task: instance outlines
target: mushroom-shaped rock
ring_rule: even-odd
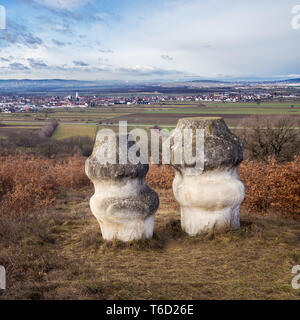
[[[244,198],[245,194],[244,186],[239,177],[237,169],[243,158],[243,148],[240,139],[231,132],[222,118],[216,117],[198,117],[196,118],[184,118],[179,120],[176,128],[171,136],[171,153],[172,165],[176,172],[173,184],[173,191],[176,199],[179,203],[181,207],[181,224],[183,230],[192,236],[210,231],[214,229],[222,229],[228,227],[235,229],[239,228],[240,224],[240,215],[239,213],[240,205]],[[194,153],[193,156],[185,157],[181,156],[182,162],[176,163],[181,145],[183,155],[186,150],[193,149]],[[182,144],[180,140],[181,137],[189,136],[190,131],[190,140],[182,138]]]
[[[140,152],[137,144],[133,141],[128,141],[128,136],[112,136],[108,139],[104,139],[103,134],[98,134],[95,143],[92,155],[86,161],[85,169],[87,175],[94,184],[95,192],[90,201],[90,206],[92,212],[99,222],[103,238],[109,241],[116,239],[126,242],[145,238],[148,239],[152,237],[154,226],[154,217],[159,205],[159,199],[157,194],[146,185],[145,178],[149,168],[148,164],[139,163],[135,164],[130,163],[128,159],[129,152]],[[105,155],[109,152],[109,156]]]

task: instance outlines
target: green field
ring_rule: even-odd
[[[57,139],[61,139],[68,138],[74,136],[88,136],[92,138],[94,138],[97,131],[97,126],[95,125],[82,125],[64,124],[60,124],[55,131],[52,137],[52,138]]]
[[[236,103],[202,102],[180,103],[149,105],[119,105],[96,108],[90,108],[56,109],[35,113],[14,113],[8,114],[0,113],[0,123],[10,126],[13,130],[12,126],[19,126],[24,129],[36,126],[43,126],[43,124],[52,119],[58,120],[60,124],[54,134],[53,138],[60,139],[70,137],[76,135],[86,135],[91,137],[95,137],[96,126],[101,125],[110,127],[116,125],[121,121],[127,121],[128,125],[136,127],[150,128],[155,125],[171,128],[175,126],[179,118],[187,117],[206,116],[222,116],[226,122],[231,127],[238,127],[243,119],[252,115],[269,115],[273,116],[284,115],[295,118],[300,118],[300,101],[289,101],[291,102],[255,103]],[[1,129],[0,132],[5,132],[8,130]]]

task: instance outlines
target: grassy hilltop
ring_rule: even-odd
[[[0,264],[5,266],[7,271],[7,290],[2,292],[1,299],[300,299],[300,292],[291,288],[292,267],[300,263],[300,228],[299,211],[300,205],[298,197],[300,185],[299,176],[300,169],[299,160],[283,165],[268,164],[264,167],[254,163],[246,163],[242,165],[240,173],[247,186],[247,196],[242,206],[241,229],[224,233],[213,233],[191,238],[181,231],[179,207],[174,198],[171,187],[173,176],[171,168],[151,166],[147,179],[150,186],[158,192],[160,197],[160,207],[155,218],[155,234],[152,240],[137,241],[126,244],[117,241],[109,243],[102,241],[99,225],[89,209],[89,199],[93,193],[93,188],[84,173],[84,160],[76,157],[58,160],[23,156],[1,157],[0,188],[2,195],[0,206]],[[266,186],[277,181],[277,186],[268,191]],[[285,189],[295,180],[294,191]]]

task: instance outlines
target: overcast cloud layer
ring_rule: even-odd
[[[296,30],[290,26],[293,16],[292,9],[296,4],[300,5],[300,0],[137,0],[14,0],[4,1],[0,0],[0,4],[6,8],[7,20],[6,30],[0,30],[0,79],[29,78],[35,79],[54,78],[89,80],[142,80],[165,79],[171,80],[184,79],[273,79],[300,77],[300,29]]]

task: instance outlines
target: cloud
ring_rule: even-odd
[[[28,30],[26,26],[24,25],[19,24],[9,19],[7,21],[7,27],[5,30],[1,30],[0,37],[0,44],[2,41],[2,44],[6,45],[17,44],[24,45],[31,48],[35,48],[43,44],[43,40],[39,37],[36,36],[29,31]]]
[[[161,55],[161,58],[165,60],[171,61],[174,59],[170,56],[166,55]]]
[[[300,74],[286,74],[282,75],[278,75],[275,77],[280,78],[288,79],[291,78],[300,78]]]
[[[10,20],[7,30],[0,31],[0,49],[5,48],[0,55],[5,59],[11,55],[15,57],[9,61],[1,60],[1,70],[6,70],[9,77],[9,69],[5,69],[11,62],[22,63],[33,71],[33,77],[60,76],[97,79],[101,77],[111,79],[146,79],[157,78],[180,79],[186,76],[198,76],[204,78],[242,78],[267,77],[300,73],[300,62],[298,53],[300,49],[300,33],[291,28],[290,23],[293,16],[290,12],[295,0],[276,1],[272,0],[247,0],[243,1],[229,0],[224,2],[217,0],[158,0],[154,1],[108,0],[19,0],[6,2]],[[33,57],[37,60],[31,62],[27,59]],[[24,8],[22,16],[18,13]],[[142,15],[144,20],[138,20]]]
[[[41,14],[36,17],[44,24],[46,23],[52,29],[58,28],[58,31],[62,28],[62,32],[70,31],[70,23],[72,24],[76,23],[77,26],[80,22],[89,23],[97,23],[104,22],[106,19],[114,17],[114,18],[119,20],[122,18],[114,14],[110,14],[106,12],[97,12],[97,10],[83,9],[86,11],[78,10],[84,7],[96,1],[96,0],[53,0],[19,0],[31,5],[35,8],[40,10],[43,9],[47,11],[46,14]],[[54,17],[59,17],[60,21]]]
[[[73,61],[73,63],[75,66],[86,67],[84,66],[88,66],[90,65],[86,63],[81,61]]]
[[[90,3],[94,2],[94,0],[34,0],[34,2],[44,7],[45,7],[56,10],[64,10],[71,11],[75,9],[77,9],[86,5]]]
[[[69,75],[73,75],[92,74],[106,72],[113,72],[113,70],[107,67],[83,67],[79,66],[73,67],[69,67],[65,65],[49,65],[44,62],[45,61],[30,58],[26,60],[28,62],[29,66],[19,62],[15,62],[8,65],[10,66],[0,68],[0,74],[6,74],[10,72],[22,74],[23,72],[27,72],[29,71],[31,75],[35,74],[40,75],[42,68],[44,73],[50,75],[55,73],[55,75],[60,74],[65,78],[67,74]]]
[[[66,21],[62,21],[62,23],[56,23],[51,29],[56,32],[58,32],[65,36],[68,35],[72,35],[74,34],[73,29],[71,24]]]
[[[105,13],[96,13],[89,16],[89,18],[93,19],[95,21],[104,21],[106,17],[107,18],[109,16],[108,14],[104,12]]]
[[[15,63],[17,62],[10,64],[10,69],[13,70],[20,71],[29,70],[29,68],[21,63]]]
[[[113,53],[113,51],[109,49],[105,50],[107,49],[98,49],[99,52],[104,53]]]
[[[176,70],[165,69],[147,66],[134,66],[136,67],[128,68],[129,67],[125,68],[124,67],[116,69],[116,72],[124,73],[128,75],[143,76],[165,76],[178,75],[176,76],[182,75],[180,76],[186,75],[186,73],[182,71]]]
[[[0,60],[0,61],[5,62],[9,62],[10,60],[11,59],[1,57]]]
[[[64,47],[68,45],[72,45],[72,43],[70,42],[62,42],[58,40],[54,39],[52,39],[52,41],[56,46],[60,47]]]
[[[28,61],[31,68],[38,69],[43,69],[48,67],[48,65],[44,62],[42,60],[32,59],[34,58],[30,58],[26,60]]]
[[[157,10],[145,16],[144,21],[139,23],[127,33],[130,37],[124,32],[124,39],[120,40],[125,48],[127,55],[121,59],[132,61],[129,52],[131,51],[136,63],[150,63],[163,68],[165,58],[158,52],[169,53],[171,57],[176,57],[176,63],[183,71],[211,78],[218,77],[218,74],[233,75],[237,77],[270,76],[275,74],[294,73],[299,73],[300,69],[299,51],[300,47],[300,33],[293,30],[290,26],[292,1],[288,0],[283,2],[268,0],[239,1],[231,0],[224,2],[216,0],[202,1],[188,1],[181,5],[181,1],[169,2],[170,6]],[[199,12],[206,13],[199,20]],[[116,49],[121,50],[113,44]]]
[[[37,19],[43,24],[47,24],[47,26],[49,26],[53,24],[54,22],[50,17],[44,14],[43,14],[36,16],[36,20]]]

